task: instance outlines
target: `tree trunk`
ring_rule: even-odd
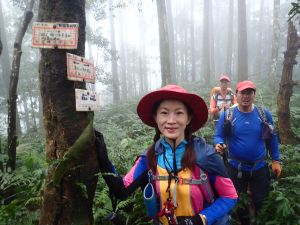
[[[26,94],[23,94],[21,97],[21,102],[24,104],[22,104],[24,108],[24,118],[23,120],[25,124],[25,133],[28,133],[30,129],[30,125],[29,112],[27,104],[27,98]]]
[[[176,83],[177,81],[176,69],[175,62],[175,56],[174,35],[173,18],[172,9],[172,5],[171,0],[166,0],[166,7],[168,26],[169,43],[170,65],[170,71],[172,78],[173,83]]]
[[[33,16],[32,8],[34,4],[34,0],[31,0],[26,9],[23,22],[17,33],[14,45],[13,58],[11,74],[9,87],[8,108],[8,156],[9,158],[6,166],[12,170],[15,170],[16,162],[16,145],[17,147],[16,120],[17,108],[16,104],[17,94],[17,90],[19,75],[21,56],[22,52],[21,47],[23,38],[26,32],[28,26]]]
[[[140,79],[139,90],[139,94],[142,94],[148,91],[148,87],[147,70],[145,43],[146,42],[145,38],[146,30],[146,23],[144,15],[144,9],[142,9],[139,13],[139,47],[140,51],[139,56],[139,73],[138,75]]]
[[[108,8],[109,15],[110,33],[111,54],[112,59],[111,60],[111,65],[112,81],[113,101],[114,103],[118,103],[120,101],[119,80],[117,68],[117,52],[115,44],[115,28],[114,24],[113,7],[112,0],[109,0],[108,3],[109,10]]]
[[[196,64],[195,47],[195,38],[194,29],[195,25],[194,18],[194,0],[190,0],[191,19],[191,52],[191,81],[194,82],[196,81]]]
[[[238,60],[237,71],[238,81],[247,80],[248,78],[248,54],[247,33],[246,12],[246,5],[245,0],[239,0],[238,3]]]
[[[11,67],[10,69],[11,63],[10,58],[8,50],[8,46],[7,42],[6,33],[3,15],[2,10],[2,4],[0,0],[0,35],[3,47],[2,52],[1,58],[2,74],[2,81],[0,85],[1,86],[0,90],[3,97],[7,98],[8,93],[9,81],[10,83],[9,79],[11,72]]]
[[[233,72],[232,64],[233,46],[232,48],[233,39],[232,41],[233,35],[232,37],[233,31],[233,12],[234,14],[233,0],[230,0],[228,11],[228,18],[229,16],[228,23],[227,40],[227,49],[226,66],[226,72],[233,77],[232,71]]]
[[[209,7],[209,3],[208,1],[204,1],[204,6],[203,11],[204,9],[203,16],[203,35],[204,33],[203,40],[203,61],[202,65],[203,69],[202,73],[204,76],[204,81],[207,85],[211,85],[211,79],[210,81],[211,76],[210,71],[211,73],[211,66],[210,68],[211,63],[211,59],[210,46],[211,46],[210,42],[210,30],[209,26],[210,22],[210,18],[211,18],[209,14],[210,12]]]
[[[39,92],[38,100],[39,108],[38,115],[39,123],[39,127],[37,127],[41,130],[39,131],[42,131],[44,130],[43,117],[43,111],[42,98],[40,93]]]
[[[183,65],[184,65],[183,69],[182,80],[183,82],[187,82],[189,79],[188,69],[189,53],[189,47],[188,42],[189,44],[188,37],[188,29],[189,29],[188,25],[184,25],[182,29],[183,35],[183,41],[182,39],[183,45],[183,50],[184,60]],[[188,14],[187,7],[187,1],[184,1],[183,12],[184,14]],[[188,21],[188,18],[185,18],[185,21]]]
[[[3,157],[2,146],[1,139],[1,135],[0,137],[0,171],[3,172],[4,172]]]
[[[280,140],[282,144],[296,144],[296,137],[291,127],[290,112],[290,108],[289,104],[293,91],[293,86],[298,84],[292,80],[293,70],[293,66],[297,63],[295,59],[296,58],[297,52],[300,47],[300,38],[297,34],[297,31],[292,22],[290,21],[288,25],[287,47],[287,51],[284,54],[284,58],[282,75],[277,99],[278,111],[278,127]]]
[[[280,22],[279,18],[280,10],[280,0],[274,0],[273,6],[273,30],[272,47],[271,64],[271,68],[269,73],[268,80],[269,85],[268,85],[270,90],[277,90],[278,87],[276,87],[277,81],[276,83],[277,65],[278,51],[280,39]]]
[[[0,55],[1,57],[3,47],[1,39],[1,31],[0,33]],[[1,29],[0,28],[0,30],[1,30]]]
[[[46,157],[51,162],[49,166],[43,193],[43,201],[41,207],[40,225],[64,225],[68,224],[81,225],[93,225],[93,219],[92,206],[97,180],[98,165],[95,148],[92,122],[93,124],[93,112],[75,112],[75,88],[85,89],[85,82],[80,82],[67,80],[66,52],[81,56],[84,56],[85,50],[85,27],[86,23],[85,12],[85,0],[79,0],[68,1],[60,0],[40,0],[38,22],[54,22],[75,23],[79,23],[78,45],[77,49],[73,50],[55,49],[41,49],[41,57],[39,65],[39,73],[40,87],[42,99],[46,144]]]
[[[210,0],[209,2],[208,0],[209,8],[209,30],[210,46],[209,45],[210,51],[210,73],[212,76],[209,81],[211,84],[211,78],[215,76],[215,60],[214,47],[215,43],[214,38],[214,30],[213,13],[212,0]]]
[[[160,85],[164,86],[173,82],[172,80],[171,73],[170,65],[169,42],[168,27],[166,13],[166,9],[165,0],[158,0],[156,1],[157,7],[159,32],[159,36],[160,56],[161,72],[162,84]]]
[[[33,97],[31,91],[32,90],[28,90],[28,92],[30,103],[31,109],[31,113],[33,124],[30,130],[34,132],[37,132],[37,128],[36,117],[34,107],[34,102]]]
[[[253,74],[256,79],[256,77],[260,77],[263,75],[262,68],[262,62],[264,61],[263,57],[265,57],[264,53],[264,49],[263,46],[265,42],[264,39],[266,35],[263,33],[265,32],[264,27],[265,22],[264,21],[265,11],[264,0],[260,0],[259,20],[258,23],[258,30],[256,40],[256,46],[255,59],[253,63],[254,65],[254,69]]]
[[[124,32],[124,30],[127,25],[126,20],[126,16],[124,16],[125,11],[122,7],[120,10],[119,21],[119,36],[120,56],[120,70],[121,90],[121,98],[123,99],[127,99],[128,95],[128,91],[127,72],[126,67],[127,63],[125,42],[125,38],[126,32]]]

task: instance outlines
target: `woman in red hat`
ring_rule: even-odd
[[[154,224],[179,224],[183,225],[222,224],[229,224],[229,212],[236,205],[237,194],[232,182],[228,176],[222,160],[211,145],[206,144],[204,139],[191,135],[206,123],[208,115],[208,111],[204,100],[199,96],[188,92],[180,86],[174,85],[167,85],[144,96],[137,105],[137,112],[141,120],[146,124],[154,128],[156,132],[153,143],[144,153],[140,155],[131,169],[124,177],[106,174],[115,172],[112,165],[108,158],[106,147],[101,133],[96,132],[96,144],[99,155],[100,169],[106,182],[116,197],[123,199],[127,197],[140,186],[143,190],[146,208],[148,215],[153,218]]]

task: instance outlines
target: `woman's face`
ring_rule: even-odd
[[[223,90],[227,90],[227,89],[229,86],[229,81],[225,80],[221,80],[220,83],[220,88]]]
[[[154,118],[160,131],[165,137],[170,144],[173,145],[173,141],[176,140],[176,144],[180,143],[184,138],[184,132],[186,127],[189,123],[191,121],[191,117],[188,113],[188,111],[185,105],[185,104],[180,101],[176,100],[164,100],[159,105],[155,115],[154,114]]]

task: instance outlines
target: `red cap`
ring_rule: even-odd
[[[225,80],[229,82],[230,82],[230,78],[226,75],[222,75],[219,79],[219,81]]]
[[[205,124],[207,120],[208,116],[208,111],[207,106],[204,100],[199,96],[195,94],[189,93],[181,87],[176,85],[167,85],[155,91],[149,93],[144,96],[139,102],[137,108],[138,117],[139,116],[143,123],[152,127],[156,127],[156,123],[153,116],[153,106],[158,102],[168,99],[175,99],[180,101],[187,105],[191,109],[193,116],[191,122],[191,132],[195,132]]]
[[[254,83],[248,80],[246,80],[239,82],[236,86],[236,91],[242,91],[246,89],[253,89],[255,92],[256,88],[256,87]]]

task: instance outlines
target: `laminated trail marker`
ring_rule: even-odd
[[[67,53],[67,76],[68,80],[81,81],[85,81],[90,83],[94,83],[95,82],[94,71],[94,65],[92,61],[87,59],[73,54]]]
[[[32,28],[32,47],[41,48],[48,48],[69,49],[77,49],[79,23],[56,23],[38,22],[34,22]]]
[[[76,105],[76,111],[96,111],[100,110],[100,99],[99,94],[94,91],[85,90],[81,89],[75,89]]]

